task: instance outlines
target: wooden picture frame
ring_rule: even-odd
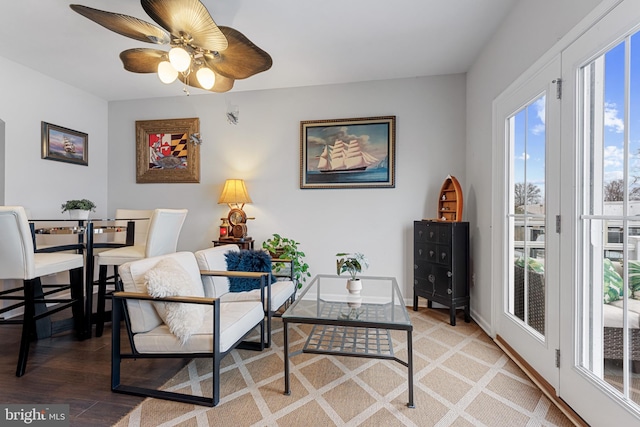
[[[42,138],[41,151],[41,158],[51,160],[88,166],[88,134],[52,124],[42,121],[41,124],[41,134]]]
[[[395,116],[378,117],[303,121],[300,125],[300,188],[305,189],[377,188],[395,188]]]
[[[200,175],[199,118],[183,118],[179,119],[155,120],[136,121],[136,183],[200,183]]]

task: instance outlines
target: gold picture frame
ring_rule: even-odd
[[[200,150],[199,143],[200,139],[199,118],[179,118],[181,119],[152,120],[136,121],[136,183],[200,183]]]

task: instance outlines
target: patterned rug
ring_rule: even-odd
[[[567,426],[573,425],[493,342],[475,323],[464,324],[460,315],[456,327],[449,326],[447,311],[422,308],[417,312],[409,310],[413,325],[414,389],[415,409],[408,408],[407,369],[397,362],[381,360],[308,354],[299,354],[291,358],[291,396],[284,396],[282,321],[274,318],[273,348],[260,352],[233,350],[222,362],[220,403],[214,408],[204,407],[149,398],[118,422],[117,426],[342,426]],[[164,386],[169,389],[211,396],[211,361],[194,359]],[[292,351],[301,349],[311,326],[289,324],[289,338]],[[394,331],[392,335],[396,357],[406,361],[406,332]]]

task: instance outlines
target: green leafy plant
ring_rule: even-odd
[[[298,288],[302,288],[303,284],[306,283],[307,278],[312,277],[309,271],[309,266],[304,260],[306,255],[297,246],[301,243],[292,239],[284,237],[275,233],[271,237],[262,243],[262,248],[268,251],[271,255],[273,259],[287,259],[292,261],[293,272],[293,278],[296,283]],[[274,273],[278,273],[286,267],[284,262],[273,262]]]
[[[338,253],[335,255],[341,259],[336,260],[337,270],[337,274],[340,275],[345,272],[349,273],[351,277],[351,280],[356,280],[357,274],[361,272],[363,268],[368,268],[368,261],[362,253]]]
[[[96,205],[91,201],[87,199],[83,199],[79,200],[69,200],[61,205],[61,212],[72,210],[77,210],[75,209],[82,210],[95,211]]]

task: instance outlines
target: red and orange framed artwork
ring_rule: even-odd
[[[136,183],[196,183],[200,182],[199,133],[199,118],[183,118],[177,119],[136,121],[136,151],[137,155],[136,168]]]

